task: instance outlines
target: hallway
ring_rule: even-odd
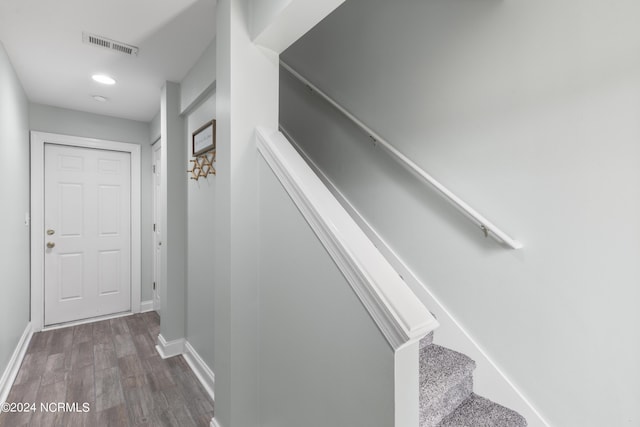
[[[155,339],[159,332],[159,316],[154,311],[104,321],[37,333],[33,335],[23,363],[6,402],[30,404],[23,412],[0,413],[0,426],[178,426],[208,426],[213,414],[213,403],[182,356],[162,360],[155,348]],[[67,402],[72,406],[58,412],[58,402]]]

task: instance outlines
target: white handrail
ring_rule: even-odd
[[[392,348],[396,350],[408,344],[416,342],[440,325],[437,321],[389,263],[326,186],[281,132],[261,128],[257,128],[256,133],[258,150],[329,254],[384,335]]]
[[[305,85],[311,90],[319,95],[326,101],[352,121],[372,138],[376,144],[381,146],[398,161],[437,190],[437,192],[480,228],[487,238],[489,235],[497,241],[505,244],[514,249],[519,249],[523,247],[522,243],[512,238],[497,227],[491,222],[446,188],[432,176],[422,169],[414,162],[385,140],[367,126],[347,110],[293,69],[287,64],[281,60],[280,65]]]

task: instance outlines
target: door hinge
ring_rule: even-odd
[[[152,168],[154,174],[156,171],[156,165],[153,165]]]
[[[156,290],[156,282],[153,282],[153,290]]]
[[[153,230],[155,233],[156,229],[156,225],[154,222],[153,226]]]

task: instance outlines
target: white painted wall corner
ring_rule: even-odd
[[[176,340],[168,341],[159,333],[156,349],[161,357],[165,359],[183,354],[185,351],[185,344],[186,342],[184,338],[181,338]]]
[[[4,372],[0,378],[0,402],[5,402],[17,375],[27,350],[28,346],[33,335],[33,331],[31,323],[28,323],[8,364]]]

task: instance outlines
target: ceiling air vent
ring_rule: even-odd
[[[82,33],[83,39],[83,43],[92,45],[115,51],[128,55],[137,56],[138,52],[138,47],[119,42],[105,37],[84,32]]]

